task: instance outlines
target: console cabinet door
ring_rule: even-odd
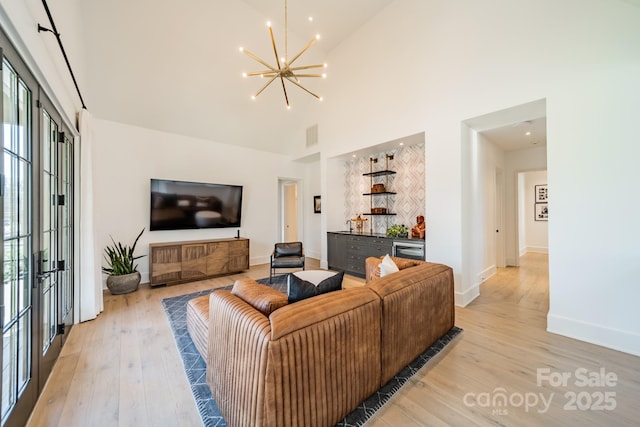
[[[328,233],[328,265],[330,269],[335,269],[342,270],[345,268],[346,252],[346,240],[345,236],[338,234]]]
[[[207,249],[205,244],[190,244],[182,246],[182,279],[191,279],[206,276],[207,262],[207,255],[206,253]]]
[[[162,284],[177,281],[181,279],[182,261],[182,246],[180,245],[173,246],[153,247],[150,252],[150,256],[151,276],[150,281],[152,285]]]
[[[236,272],[245,270],[249,268],[249,240],[241,240],[228,242],[229,248],[229,262],[228,266],[229,272]]]
[[[227,273],[229,270],[228,266],[229,258],[229,246],[228,242],[217,242],[213,243],[207,243],[207,250],[206,273],[208,275],[218,275]]]

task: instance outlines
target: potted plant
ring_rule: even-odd
[[[403,224],[395,224],[387,229],[386,235],[389,237],[395,237],[404,238],[408,237],[408,228]]]
[[[135,240],[132,246],[126,246],[120,243],[116,243],[112,236],[111,239],[114,245],[105,247],[105,259],[109,267],[102,267],[102,272],[108,275],[106,283],[108,288],[112,294],[124,294],[136,291],[140,283],[141,276],[137,269],[137,263],[135,266],[133,262],[144,255],[134,256],[135,247],[144,230],[144,227]]]

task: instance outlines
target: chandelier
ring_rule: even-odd
[[[254,99],[258,96],[272,83],[277,80],[281,81],[287,109],[291,107],[285,83],[285,80],[298,87],[321,101],[322,97],[303,86],[300,79],[310,77],[316,78],[319,77],[325,78],[327,74],[321,73],[306,73],[303,71],[321,68],[326,68],[328,64],[321,64],[301,66],[293,66],[294,62],[304,54],[321,36],[317,35],[299,52],[289,60],[288,53],[288,31],[287,0],[285,0],[284,5],[285,32],[284,47],[284,56],[280,57],[276,45],[272,28],[270,22],[266,23],[269,29],[269,34],[275,57],[276,63],[275,67],[251,52],[241,47],[240,51],[267,68],[266,70],[257,71],[248,73],[243,73],[243,77],[251,77],[258,76],[268,79],[266,83],[251,97]]]

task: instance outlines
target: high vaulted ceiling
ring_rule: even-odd
[[[305,129],[316,123],[322,108],[331,108],[331,99],[319,101],[295,87],[288,88],[293,109],[286,111],[282,86],[274,83],[254,101],[249,98],[265,83],[258,77],[243,79],[240,74],[265,68],[239,52],[240,46],[273,63],[273,54],[266,22],[272,21],[277,44],[282,51],[284,44],[284,0],[246,0],[242,1],[206,0],[167,1],[163,0],[112,0],[105,1],[80,2],[85,34],[84,47],[87,57],[85,100],[90,111],[98,118],[224,143],[236,144],[264,150],[286,153],[291,145],[304,139]],[[330,51],[338,46],[362,25],[394,0],[288,0],[289,56],[295,54],[318,32],[322,39],[298,60],[299,65],[329,62],[328,79],[305,80],[305,85],[322,95],[325,85],[332,85]]]

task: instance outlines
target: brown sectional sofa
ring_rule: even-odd
[[[208,297],[192,300],[188,305],[187,324],[198,349],[207,362],[207,382],[228,426],[331,426],[348,414],[445,333],[454,326],[453,277],[451,268],[444,265],[395,259],[402,271],[380,278],[375,276],[375,269],[380,259],[367,260],[368,285],[321,295],[268,311],[264,310],[264,300],[256,304],[255,293],[228,291],[215,291]],[[208,324],[204,325],[205,317],[201,311],[208,304]],[[208,329],[206,344],[202,339],[203,328]],[[268,298],[279,298],[272,294]]]

